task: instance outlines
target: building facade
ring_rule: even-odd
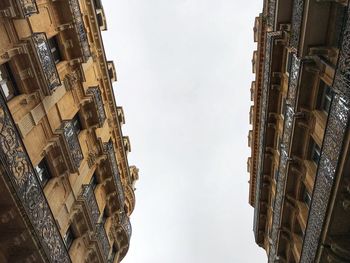
[[[350,11],[348,1],[336,0],[264,0],[263,12],[255,19],[254,38],[258,48],[253,55],[253,71],[256,77],[251,86],[251,100],[250,121],[252,128],[248,137],[251,155],[248,159],[248,170],[250,174],[249,188],[249,202],[254,208],[254,223],[253,229],[256,243],[266,250],[268,262],[300,262],[304,263],[323,262],[350,262],[350,155],[349,151],[350,77]]]
[[[0,7],[0,168],[1,172],[0,189],[0,262],[8,263],[51,262],[120,262],[125,256],[129,248],[131,229],[129,218],[135,207],[134,185],[138,177],[138,169],[134,166],[129,166],[127,156],[131,149],[129,138],[123,135],[121,127],[125,121],[122,107],[116,105],[112,84],[117,78],[113,62],[106,59],[101,33],[107,26],[101,0],[0,0]]]

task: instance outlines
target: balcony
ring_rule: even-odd
[[[67,263],[71,262],[70,258],[62,239],[54,218],[44,194],[38,178],[29,158],[22,141],[16,126],[6,105],[6,101],[2,94],[0,94],[0,121],[1,127],[0,148],[0,159],[2,171],[2,175],[6,181],[10,184],[14,192],[15,199],[21,209],[21,213],[31,233],[31,238],[37,240],[37,244],[41,251],[47,258],[49,262],[61,262]]]
[[[131,238],[132,230],[131,224],[128,216],[127,216],[124,212],[120,214],[119,218],[119,222],[121,226],[125,232],[129,239]]]
[[[345,144],[348,129],[350,109],[350,94],[347,92],[341,93],[346,89],[348,89],[349,78],[347,74],[349,71],[349,66],[341,63],[337,70],[333,88],[340,93],[335,95],[332,101],[321,150],[321,154],[314,185],[312,200],[309,210],[308,224],[306,226],[300,262],[314,262],[317,254],[319,242],[323,229],[323,226],[326,219],[328,203],[331,197],[332,190],[337,172],[338,166],[346,155],[343,151],[343,143]],[[347,47],[341,54],[340,61],[346,61],[349,55]],[[346,37],[343,42],[347,42]],[[349,43],[343,43],[347,46]],[[339,174],[336,176],[345,176]]]
[[[98,239],[98,242],[104,258],[106,261],[108,258],[109,253],[110,249],[110,246],[108,238],[104,227],[103,224],[96,224],[95,234],[94,236],[97,241]]]
[[[83,20],[78,0],[69,0],[69,4],[70,8],[73,18],[74,22],[74,26],[79,39],[80,44],[82,51],[83,57],[85,61],[89,58],[91,54],[86,33]]]
[[[89,88],[87,93],[93,95],[93,99],[96,107],[97,115],[100,128],[101,127],[102,127],[104,122],[105,122],[106,117],[104,107],[102,98],[101,93],[98,87],[92,87],[90,88]]]
[[[111,142],[106,143],[105,146],[105,151],[108,157],[109,163],[110,163],[113,177],[117,192],[119,204],[120,204],[120,207],[123,207],[124,205],[125,198],[123,186],[121,181],[118,169],[117,161],[116,160],[115,153],[112,140]]]
[[[22,15],[22,16],[27,17],[33,14],[34,14],[38,13],[38,9],[36,4],[36,0],[17,0],[18,5],[20,8]]]
[[[100,215],[99,210],[97,203],[92,186],[88,184],[89,185],[83,185],[82,187],[82,191],[78,199],[78,201],[80,201],[84,204],[84,208],[89,216],[89,222],[91,229],[93,229],[98,221]]]
[[[34,33],[31,38],[30,42],[34,50],[34,54],[39,63],[37,64],[40,65],[37,70],[42,74],[44,81],[44,93],[49,96],[56,87],[61,85],[60,79],[57,70],[55,63],[52,57],[49,45],[45,33]]]
[[[63,121],[61,127],[58,131],[58,132],[61,136],[60,137],[61,144],[65,146],[66,147],[63,147],[71,172],[77,172],[84,157],[80,145],[77,134],[73,125],[71,121]]]
[[[264,140],[266,133],[268,110],[268,91],[270,88],[270,84],[271,66],[272,62],[274,39],[281,37],[281,32],[267,32],[266,47],[264,63],[264,73],[263,71],[264,82],[262,83],[261,98],[261,118],[260,127],[258,127],[260,135],[258,143],[257,166],[256,193],[255,191],[254,227],[255,239],[258,244],[262,244],[263,240],[263,236],[260,234],[264,232],[265,227],[265,223],[260,222],[260,217],[265,211],[260,210],[260,199],[261,193],[263,186],[262,180],[263,172],[263,167],[265,158],[264,154],[265,150],[265,142]],[[262,217],[262,221],[264,220]]]
[[[119,262],[124,258],[129,248],[130,238],[131,238],[132,230],[130,222],[128,217],[122,209],[121,211],[115,214],[112,218],[112,226],[110,230],[110,236],[112,236],[114,240],[118,245]]]
[[[287,178],[287,174],[288,160],[290,159],[289,155],[291,144],[291,139],[293,131],[294,125],[294,120],[296,104],[296,98],[298,87],[298,82],[300,74],[301,62],[295,55],[292,58],[292,65],[289,74],[290,77],[288,91],[286,101],[286,109],[284,115],[284,123],[282,139],[280,146],[280,158],[279,162],[278,171],[279,175],[277,180],[275,200],[273,210],[273,219],[271,235],[271,239],[272,243],[269,255],[269,262],[273,262],[275,257],[277,256],[278,238],[283,208],[283,203],[285,191],[285,187]]]

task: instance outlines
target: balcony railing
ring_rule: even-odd
[[[97,224],[96,227],[95,233],[95,237],[99,242],[101,249],[103,255],[106,261],[108,259],[109,249],[110,251],[110,246],[108,238],[104,227],[103,224]]]
[[[17,0],[17,2],[19,6],[24,17],[27,17],[33,14],[34,14],[38,13],[38,9],[36,4],[36,0]]]
[[[91,219],[91,224],[94,226],[98,221],[100,215],[99,210],[95,196],[94,191],[91,185],[83,185],[82,187],[81,198],[85,203],[85,205],[87,208],[89,215]]]
[[[293,3],[292,20],[291,33],[290,42],[290,46],[297,52],[299,45],[301,30],[304,8],[304,0],[294,0]]]
[[[105,152],[107,153],[109,162],[110,162],[112,170],[113,176],[117,191],[118,199],[121,207],[123,207],[125,199],[123,186],[122,185],[118,169],[117,162],[115,157],[115,153],[112,140],[111,142],[106,143],[105,146]]]
[[[73,171],[77,171],[84,157],[83,156],[82,149],[81,149],[77,134],[73,125],[71,121],[64,121],[62,124],[64,143],[66,145],[67,151],[71,161]]]
[[[326,215],[326,212],[334,182],[334,178],[337,172],[338,163],[342,155],[343,142],[345,139],[347,128],[349,124],[350,106],[350,65],[349,61],[350,53],[349,42],[347,37],[350,33],[350,9],[348,8],[346,23],[344,26],[343,39],[341,47],[340,55],[333,85],[334,97],[332,101],[328,120],[327,122],[319,164],[316,175],[311,205],[309,211],[308,222],[306,227],[300,263],[314,262],[319,243],[320,238]]]
[[[298,82],[300,74],[301,65],[301,61],[294,54],[292,58],[292,63],[291,72],[289,72],[289,84],[287,96],[286,101],[286,109],[284,115],[284,126],[282,138],[281,145],[279,145],[280,153],[280,159],[279,163],[277,180],[275,200],[273,210],[273,218],[271,236],[271,244],[269,252],[269,262],[275,262],[277,254],[277,244],[279,232],[282,213],[282,208],[285,190],[285,184],[287,176],[287,169],[289,156],[289,152],[291,141],[291,137],[293,129],[294,123],[294,118],[296,103],[296,97],[298,86]]]
[[[119,220],[120,220],[119,222],[122,227],[130,240],[131,237],[132,231],[132,228],[129,218],[124,211],[120,214]]]
[[[267,13],[267,23],[268,27],[272,28],[274,30],[275,21],[276,13],[276,0],[268,0]]]
[[[262,178],[265,147],[265,133],[267,124],[266,119],[267,121],[268,95],[268,91],[270,87],[271,62],[272,60],[273,47],[272,47],[274,39],[281,36],[283,34],[280,31],[276,32],[267,32],[266,48],[265,53],[264,67],[261,102],[260,117],[261,115],[259,131],[260,134],[259,138],[258,155],[257,174],[256,189],[256,193],[254,215],[254,227],[253,225],[256,240],[257,240],[259,229],[258,231],[259,220],[260,188]]]
[[[47,88],[48,93],[51,94],[51,93],[55,88],[61,84],[54,60],[53,60],[49,45],[47,41],[47,39],[45,33],[34,33],[32,36],[32,40],[33,42],[36,55],[40,63],[40,69],[43,73]]]
[[[84,59],[87,60],[90,56],[91,54],[87,36],[85,29],[79,4],[78,0],[69,0],[70,9],[73,16],[75,29],[77,33],[81,47]]]
[[[93,96],[94,102],[96,106],[98,117],[100,127],[101,126],[103,126],[103,122],[104,124],[106,117],[103,102],[100,90],[98,87],[92,87],[88,89],[88,93],[91,93]]]
[[[18,131],[8,109],[2,93],[0,93],[0,161],[3,167],[4,171],[2,175],[7,177],[16,194],[16,199],[20,204],[22,214],[26,221],[28,220],[28,226],[33,228],[31,232],[33,236],[38,242],[43,252],[47,257],[49,262],[62,262],[67,263],[71,262],[70,257],[66,249],[47,201],[41,187],[40,183],[26,151]]]

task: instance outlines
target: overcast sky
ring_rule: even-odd
[[[254,77],[251,72],[251,57],[256,45],[253,41],[253,29],[254,19],[262,9],[262,0],[237,1],[217,0],[103,0],[107,21],[108,31],[103,33],[107,57],[115,63],[118,79],[114,86],[117,104],[123,106],[126,120],[123,130],[124,135],[130,136],[132,151],[129,155],[129,163],[137,165],[140,170],[140,179],[136,186],[136,208],[131,217],[133,232],[130,249],[124,261],[128,263],[252,263],[266,262],[265,252],[255,244],[252,231],[253,208],[248,205],[248,174],[245,166],[250,152],[247,146],[247,135],[250,128],[248,120],[250,103],[250,84]]]

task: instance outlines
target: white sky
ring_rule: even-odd
[[[123,133],[130,136],[132,151],[129,155],[129,163],[138,165],[140,172],[140,179],[137,184],[135,212],[131,216],[133,231],[130,250],[123,263],[251,263],[266,262],[265,252],[255,244],[252,231],[253,209],[248,204],[248,174],[246,170],[246,162],[250,152],[247,146],[248,114],[250,105],[251,63],[252,53],[256,46],[253,40],[253,29],[254,19],[262,9],[262,0],[232,1],[222,0],[103,0],[109,30],[103,33],[107,59],[114,60],[117,70],[118,82],[114,84],[117,104],[123,106],[126,118]]]

